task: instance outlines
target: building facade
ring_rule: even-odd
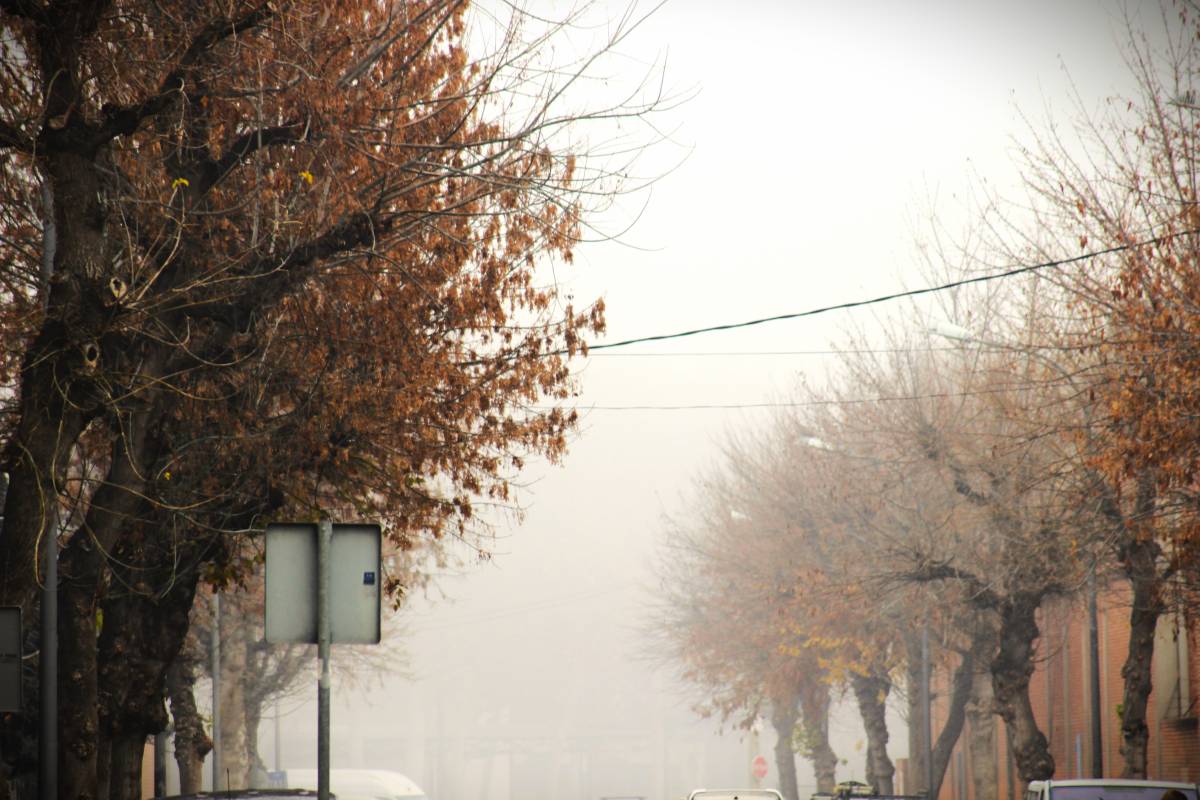
[[[1038,658],[1029,693],[1039,728],[1046,736],[1056,765],[1055,778],[1120,777],[1123,770],[1120,729],[1124,686],[1121,672],[1129,651],[1131,592],[1126,582],[1113,582],[1098,598],[1097,609],[1099,665],[1100,769],[1095,769],[1090,657],[1087,613],[1081,604],[1057,601],[1045,604],[1039,618]],[[1193,614],[1170,612],[1159,619],[1152,666],[1153,688],[1147,711],[1150,738],[1147,763],[1148,778],[1200,782],[1200,628]],[[967,752],[971,734],[968,722],[952,755],[938,800],[975,800],[974,777]],[[1000,800],[1017,800],[1023,789],[1009,752],[1003,722],[997,719],[993,747]],[[935,736],[946,720],[945,685],[936,691],[933,715]],[[899,791],[913,791],[914,781],[907,764],[901,764]]]

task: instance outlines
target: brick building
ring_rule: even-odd
[[[1038,661],[1029,691],[1039,727],[1047,737],[1056,766],[1055,778],[1093,777],[1092,714],[1087,617],[1081,605],[1058,602],[1045,605],[1039,617]],[[1153,689],[1147,712],[1150,735],[1147,768],[1149,777],[1200,782],[1200,624],[1172,613],[1159,620],[1153,662]],[[1120,708],[1123,694],[1122,667],[1126,658],[1129,639],[1129,585],[1115,582],[1098,599],[1102,773],[1105,778],[1121,775],[1120,736]],[[970,731],[965,727],[943,780],[939,800],[973,800],[971,768],[965,751]],[[997,719],[995,754],[1000,798],[1019,798],[1022,788],[1009,755],[1003,723]],[[934,735],[945,721],[946,708],[934,704]],[[907,769],[898,770],[903,792]],[[945,691],[937,693],[944,703]]]

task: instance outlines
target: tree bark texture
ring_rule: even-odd
[[[895,768],[887,753],[887,745],[889,737],[886,720],[886,700],[892,684],[886,677],[877,675],[866,676],[856,673],[851,676],[852,687],[857,701],[867,740],[866,764],[865,771],[866,782],[875,788],[878,793],[888,795],[895,793],[893,780]]]
[[[267,769],[258,748],[258,734],[262,717],[262,707],[251,700],[247,694],[245,706],[246,732],[246,760],[248,767],[248,776],[246,785],[251,788],[266,788]]]
[[[909,783],[904,787],[906,792],[913,793],[925,791],[926,761],[926,747],[924,736],[927,709],[922,701],[921,689],[923,677],[922,673],[921,642],[920,632],[907,630],[903,638],[905,653],[905,678],[907,717],[908,767],[907,774]]]
[[[1121,672],[1124,684],[1121,718],[1121,734],[1122,778],[1146,778],[1149,731],[1146,720],[1149,697],[1152,689],[1152,661],[1157,623],[1165,608],[1161,592],[1161,577],[1156,564],[1160,547],[1152,540],[1131,542],[1124,550],[1123,566],[1132,586],[1132,607],[1130,613],[1130,634],[1127,657]]]
[[[1046,738],[1037,725],[1029,695],[1029,682],[1034,669],[1035,643],[1040,634],[1035,616],[1041,597],[1028,594],[1019,594],[1000,603],[999,645],[990,665],[997,712],[1012,732],[1013,751],[1020,778],[1023,782],[1052,778],[1056,769]]]
[[[772,701],[771,706],[770,718],[776,737],[774,752],[777,772],[779,776],[778,787],[785,800],[799,800],[793,739],[799,717],[798,700],[793,696],[786,698],[777,698]]]
[[[221,603],[220,689],[219,693],[220,711],[220,730],[221,762],[224,773],[221,777],[223,787],[237,788],[246,786],[249,776],[249,764],[247,758],[247,732],[245,687],[246,673],[247,645],[242,621],[229,612],[234,609],[233,604]]]
[[[58,677],[59,723],[58,776],[60,797],[75,800],[91,800],[98,797],[95,791],[99,781],[97,770],[99,745],[97,637],[97,588],[94,580],[77,580],[73,572],[82,562],[98,559],[93,549],[85,552],[68,550],[64,554],[59,593],[59,673]]]
[[[199,792],[202,786],[203,761],[212,748],[212,742],[206,733],[197,706],[193,690],[196,682],[198,657],[190,646],[186,646],[168,669],[166,683],[174,729],[174,753],[180,777],[180,794],[189,794]]]
[[[82,525],[74,532],[62,554],[59,594],[60,607],[66,612],[59,615],[60,663],[68,668],[59,671],[60,720],[59,777],[62,798],[106,798],[108,785],[109,741],[101,741],[100,710],[103,703],[99,693],[97,643],[106,630],[123,624],[119,617],[109,626],[98,627],[97,614],[109,571],[108,557],[117,543],[120,531],[136,524],[139,513],[149,508],[143,496],[145,471],[146,425],[143,414],[133,414],[124,421],[125,435],[116,438],[106,482],[97,490]],[[126,685],[112,682],[124,676],[109,675],[104,683],[106,692],[123,691]],[[151,641],[159,641],[163,633],[151,633]],[[101,750],[105,760],[101,766]]]
[[[829,742],[828,717],[830,702],[829,687],[823,683],[816,681],[817,685],[802,690],[800,696],[800,705],[803,729],[809,749],[808,755],[813,766],[819,792],[833,792],[836,785],[836,771],[838,759]]]
[[[175,572],[174,567],[161,564],[162,553],[155,553],[146,538],[129,538],[117,554],[122,589],[103,604],[105,624],[99,643],[99,672],[105,691],[101,694],[99,711],[101,740],[110,742],[109,800],[138,800],[145,739],[166,730],[168,721],[164,701],[168,667],[178,656],[186,636],[199,574],[194,569]],[[175,551],[186,563],[192,561],[201,545],[190,541]],[[147,586],[170,586],[169,590],[158,595],[148,591]]]
[[[970,761],[974,792],[974,800],[999,800],[999,773],[997,759],[995,714],[991,678],[986,672],[979,670],[973,673],[970,699],[966,709],[969,734],[968,743],[968,756]]]
[[[955,747],[961,735],[966,717],[965,709],[969,698],[971,682],[978,665],[977,657],[969,652],[960,661],[954,672],[950,700],[947,711],[947,719],[942,729],[938,734],[933,746],[933,775],[934,787],[930,796],[937,797],[939,793]]]

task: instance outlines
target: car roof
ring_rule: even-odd
[[[334,768],[330,770],[330,787],[347,795],[365,792],[373,792],[386,794],[390,796],[407,797],[424,796],[424,792],[419,785],[405,775],[391,770]],[[318,778],[317,770],[309,768],[283,770],[287,784],[293,786],[316,787]]]
[[[209,791],[182,795],[160,796],[153,800],[253,800],[258,797],[267,800],[308,800],[318,797],[318,792],[314,790],[302,789],[251,789],[247,788],[214,792]],[[331,798],[337,797],[331,793]]]
[[[1197,784],[1181,781],[1146,779],[1131,779],[1113,778],[1109,779],[1083,778],[1076,779],[1055,779],[1030,781],[1028,787],[1032,790],[1037,790],[1044,787],[1050,788],[1076,786],[1082,787],[1095,786],[1114,788],[1126,787],[1131,788],[1162,788],[1197,789]]]
[[[1038,781],[1031,781],[1030,785],[1038,784],[1054,786],[1111,786],[1152,787],[1160,786],[1169,787],[1187,787],[1194,788],[1196,784],[1182,781],[1147,779],[1101,778],[1079,778],[1077,779],[1054,779]]]

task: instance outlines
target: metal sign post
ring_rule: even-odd
[[[324,520],[316,524],[272,524],[266,530],[265,591],[265,629],[267,642],[317,643],[320,666],[318,689],[318,794],[321,800],[328,800],[330,785],[330,697],[331,691],[330,648],[333,643],[377,644],[381,638],[381,583],[380,576],[381,531],[379,525],[337,524]]]
[[[332,541],[332,523],[328,520],[321,520],[318,525],[318,539],[317,562],[318,588],[317,628],[318,634],[318,653],[320,661],[320,672],[318,692],[318,800],[329,800],[330,740],[330,653],[331,639],[330,556]]]

